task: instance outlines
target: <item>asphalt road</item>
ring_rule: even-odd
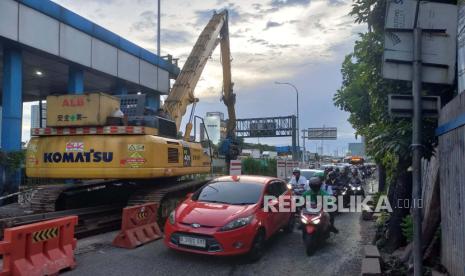
[[[153,242],[132,250],[111,247],[111,239],[115,236],[114,232],[78,241],[78,248],[76,255],[78,265],[73,271],[69,271],[64,275],[161,275],[297,275],[360,275],[361,257],[360,213],[347,213],[336,216],[336,225],[341,232],[336,235],[332,235],[330,239],[310,257],[306,256],[300,232],[296,229],[292,234],[279,233],[268,242],[266,252],[262,259],[256,263],[249,264],[242,257],[215,257],[176,252],[165,247],[161,240]]]

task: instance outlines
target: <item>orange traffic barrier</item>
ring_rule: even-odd
[[[158,204],[144,204],[131,207],[127,207],[123,209],[121,232],[117,235],[113,241],[113,245],[120,247],[131,249],[154,240],[162,238],[162,233],[157,223],[157,214]]]
[[[76,240],[74,237],[74,230],[78,220],[78,216],[70,216],[62,218],[56,219],[26,225],[10,228],[4,230],[4,240],[0,242],[0,254],[3,255],[3,266],[0,275],[26,275],[30,276],[41,275],[49,275],[58,274],[61,270],[69,268],[71,269],[76,266],[74,255],[74,250],[76,246]]]

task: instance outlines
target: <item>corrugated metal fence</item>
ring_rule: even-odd
[[[464,123],[465,105],[465,93],[462,93],[444,107],[441,111],[440,115],[438,132],[439,138],[439,145],[441,206],[442,262],[447,269],[450,275],[465,275],[465,127]]]

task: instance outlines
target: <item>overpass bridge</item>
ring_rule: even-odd
[[[113,94],[133,94],[139,92],[146,94],[148,106],[157,110],[160,105],[160,96],[169,94],[170,78],[176,78],[180,71],[176,65],[140,47],[126,39],[108,30],[49,0],[0,0],[0,95],[2,109],[1,114],[1,150],[7,152],[21,150],[22,108],[23,102],[44,100],[49,94],[78,94],[97,91]]]

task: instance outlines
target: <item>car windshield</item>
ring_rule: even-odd
[[[317,171],[306,171],[302,170],[301,172],[301,176],[302,174],[307,180],[314,176],[316,172]]]
[[[225,204],[242,205],[256,204],[259,200],[261,196],[262,192],[264,186],[260,184],[256,183],[252,183],[234,182],[222,181],[224,182],[214,182],[207,185],[202,188],[193,196],[193,200],[196,200],[204,202],[225,203]]]

